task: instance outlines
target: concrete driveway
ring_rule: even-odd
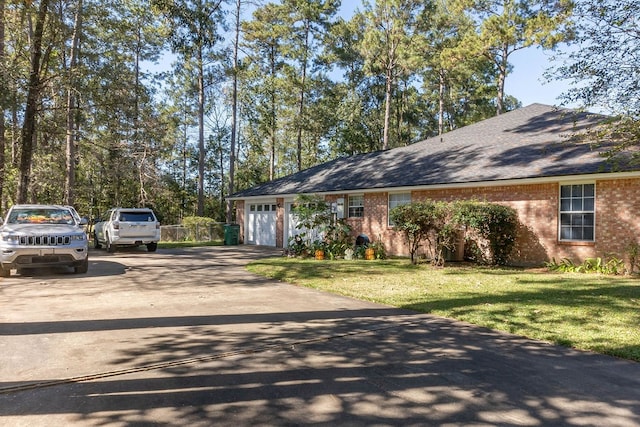
[[[256,277],[242,268],[250,260],[279,253],[271,249],[235,246],[147,252],[143,248],[109,254],[92,250],[88,275],[75,275],[68,272],[35,272],[30,276],[16,276],[0,281],[0,426],[125,426],[164,425],[187,426],[321,425],[378,426],[395,425],[482,426],[640,426],[640,364],[553,346],[453,321],[340,297]]]

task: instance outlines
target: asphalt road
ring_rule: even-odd
[[[324,425],[375,426],[407,425],[470,426],[640,426],[640,364],[554,346],[449,320],[331,295],[253,276],[243,269],[247,261],[278,253],[264,248],[229,246],[147,252],[142,248],[109,254],[92,250],[88,275],[75,275],[68,271],[45,271],[0,280],[0,426],[124,426],[165,425],[186,426]]]

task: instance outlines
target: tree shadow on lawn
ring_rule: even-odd
[[[625,347],[612,330],[608,330],[610,324],[625,334],[633,334],[634,325],[640,324],[640,285],[630,280],[621,279],[614,285],[601,284],[598,280],[582,282],[573,279],[549,280],[522,280],[523,290],[486,293],[471,293],[465,296],[442,299],[428,298],[403,305],[402,308],[443,315],[483,326],[547,341],[570,347],[575,346],[612,355],[640,360],[640,346],[632,345]],[[604,341],[612,337],[610,342]]]

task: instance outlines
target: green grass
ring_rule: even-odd
[[[251,263],[247,268],[256,274],[303,286],[396,307],[434,314],[561,345],[640,361],[640,282],[638,278],[571,273],[551,273],[541,270],[503,269],[450,265],[442,269],[424,265],[413,266],[406,258],[380,261],[322,261],[281,257],[260,260]]]

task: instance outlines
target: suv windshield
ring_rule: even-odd
[[[126,222],[152,222],[156,221],[153,213],[149,212],[129,212],[124,211],[120,212],[119,221]]]
[[[41,209],[38,208],[34,209],[13,209],[7,220],[7,224],[67,224],[71,225],[75,223],[72,213],[67,209]]]

